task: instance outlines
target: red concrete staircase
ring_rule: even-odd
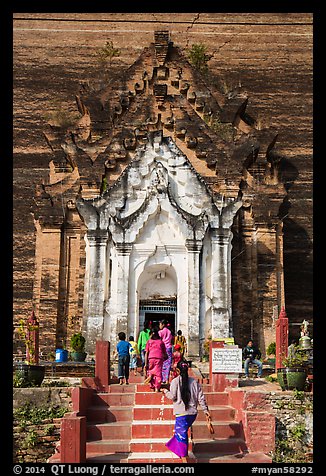
[[[152,392],[148,385],[143,385],[141,376],[131,376],[129,385],[112,384],[99,391],[88,389],[87,404],[83,403],[79,409],[79,414],[86,418],[86,462],[103,463],[181,463],[180,459],[165,447],[165,442],[173,436],[174,420],[172,402],[161,393]],[[188,463],[210,462],[215,463],[241,462],[256,463],[272,463],[271,458],[261,451],[249,452],[246,443],[242,423],[235,419],[236,411],[234,407],[229,404],[230,400],[228,391],[219,392],[212,390],[212,384],[202,383],[203,388],[211,414],[215,432],[212,436],[207,429],[205,415],[199,407],[198,416],[192,427],[192,435],[189,450]],[[62,461],[59,447],[58,452],[49,459],[51,463],[76,461]],[[193,377],[197,375],[192,371]]]

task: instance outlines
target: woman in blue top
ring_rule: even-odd
[[[130,355],[130,351],[131,345],[126,339],[126,334],[123,332],[118,333],[119,341],[116,348],[118,353],[118,372],[119,384],[122,385],[125,377],[126,386],[129,384],[129,375]]]

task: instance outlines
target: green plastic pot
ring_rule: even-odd
[[[71,360],[75,362],[81,362],[85,361],[87,354],[86,352],[71,352],[70,355]]]
[[[278,369],[277,374],[278,382],[280,385],[282,390],[292,390],[297,389],[295,390],[303,391],[305,386],[307,373],[305,369],[299,368],[292,368],[288,368]]]

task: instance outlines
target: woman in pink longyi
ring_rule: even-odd
[[[160,392],[162,381],[162,373],[163,363],[167,357],[164,343],[161,339],[157,328],[152,328],[150,339],[147,341],[145,351],[145,367],[147,371],[147,377],[143,383],[149,383],[152,390],[155,390],[156,392]]]
[[[167,326],[168,323],[167,320],[161,320],[159,323],[160,330],[158,331],[161,338],[165,346],[167,356],[163,364],[162,374],[163,384],[167,384],[169,381],[170,372],[172,365],[172,334],[170,330]]]

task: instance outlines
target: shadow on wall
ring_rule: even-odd
[[[290,201],[286,199],[281,206],[279,213],[280,218],[285,217],[283,220],[283,239],[284,261],[284,277],[285,299],[286,307],[289,318],[293,317],[296,322],[300,322],[304,319],[312,319],[312,314],[313,292],[313,259],[312,254],[313,248],[313,244],[306,230],[294,220],[289,217],[291,205]],[[291,336],[291,325],[289,338],[297,338],[297,335]]]
[[[288,195],[281,204],[279,209],[278,216],[283,222],[283,262],[285,297],[285,302],[289,318],[293,317],[296,322],[300,322],[305,318],[313,318],[306,313],[312,306],[312,280],[313,276],[312,267],[312,242],[306,230],[291,218],[291,203]],[[262,332],[261,311],[257,306],[253,307],[252,293],[254,276],[249,276],[245,261],[245,253],[251,254],[251,249],[244,251],[244,245],[240,235],[234,232],[232,255],[232,300],[235,341],[245,345],[253,331],[253,338],[257,343]],[[269,158],[279,163],[278,180],[284,184],[286,191],[291,193],[291,188],[298,178],[299,172],[296,166],[289,160],[281,156],[275,147],[270,153]],[[274,263],[274,255],[265,245],[259,244],[258,259],[262,256],[265,267],[263,276],[260,276],[258,290],[268,293],[268,284],[273,267],[269,269],[269,265]],[[241,327],[241,335],[236,331]],[[291,339],[291,325],[289,338]]]
[[[311,320],[310,309],[312,313],[313,291],[313,275],[312,242],[305,229],[287,216],[283,221],[283,263],[284,281],[285,303],[289,321],[301,322],[305,319]],[[232,299],[234,334],[235,340],[239,345],[245,345],[253,332],[254,341],[259,342],[262,335],[262,321],[260,317],[262,315],[261,302],[258,302],[258,306],[253,306],[254,289],[253,280],[255,276],[249,277],[245,264],[245,252],[232,261]],[[262,257],[264,266],[259,277],[259,293],[268,294],[271,274],[275,272],[274,263],[274,254],[261,243],[259,247],[258,260]],[[298,329],[289,326],[289,339],[298,339]],[[287,202],[281,205],[279,216],[282,217],[286,215],[286,208],[291,205]],[[240,243],[234,242],[234,258],[241,250],[242,244],[240,239]],[[252,253],[249,248],[248,253]]]
[[[249,339],[253,338],[254,342],[259,346],[262,353],[268,343],[263,342],[263,321],[261,317],[263,313],[262,307],[264,296],[268,295],[270,291],[270,281],[275,271],[275,253],[263,243],[259,243],[259,248],[251,246],[245,246],[241,234],[237,237],[235,234],[233,239],[232,260],[232,313],[234,334],[235,342],[242,347],[246,345]],[[247,257],[257,252],[257,266],[259,266],[259,275],[257,276],[256,270],[252,268],[252,275],[247,263]]]

